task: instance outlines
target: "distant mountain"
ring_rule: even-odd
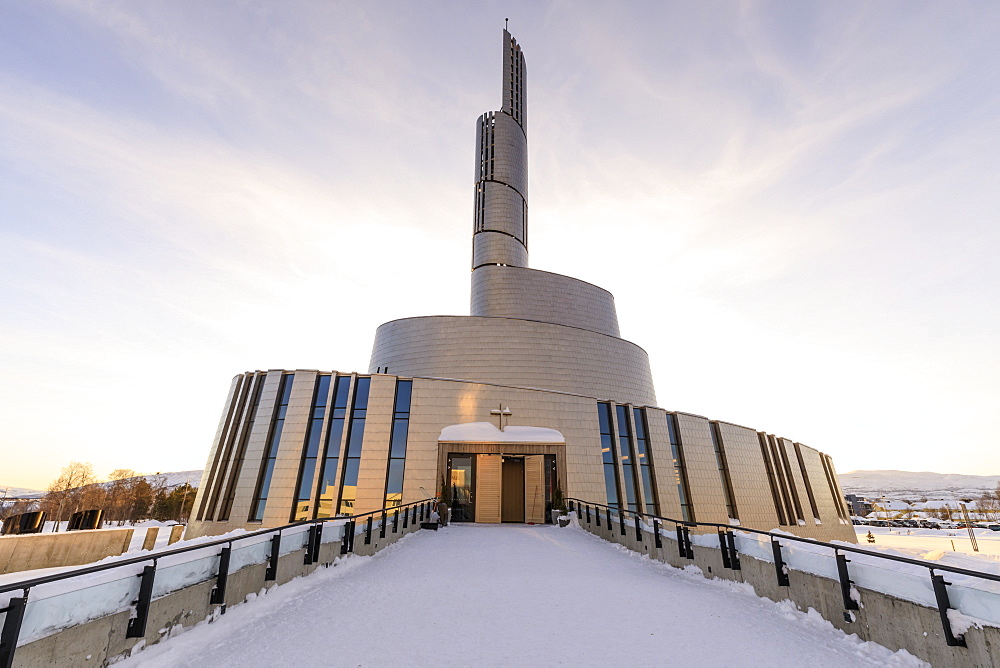
[[[862,493],[872,495],[882,492],[921,492],[926,493],[942,491],[973,491],[994,490],[1000,482],[1000,475],[991,475],[945,474],[930,472],[915,472],[892,470],[860,470],[838,475],[840,483],[846,493]]]
[[[27,488],[11,487],[0,485],[0,500],[7,498],[39,498],[45,494],[46,492],[42,490],[36,490]]]

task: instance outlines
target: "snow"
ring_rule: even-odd
[[[502,432],[490,422],[473,422],[447,426],[442,429],[438,439],[442,442],[480,442],[497,443],[501,442],[540,443],[554,443],[565,444],[565,438],[559,431],[547,428],[527,426],[506,426]]]
[[[437,532],[414,533],[372,557],[347,556],[332,566],[268,591],[249,604],[230,608],[226,615],[183,632],[182,636],[144,649],[121,665],[138,666],[349,665],[620,665],[704,665],[925,666],[904,651],[895,652],[838,631],[813,610],[799,611],[789,602],[774,603],[756,596],[748,585],[721,580],[706,580],[694,566],[681,571],[600,539],[576,527],[488,525],[450,525]],[[328,629],[333,635],[323,642],[316,630]],[[163,629],[172,636],[180,629]]]

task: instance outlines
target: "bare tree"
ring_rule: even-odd
[[[84,500],[94,500],[99,493],[94,490],[85,492],[85,488],[96,482],[92,463],[72,462],[63,468],[58,478],[50,484],[47,493],[41,502],[41,508],[55,519],[55,531],[59,530],[60,523],[66,513],[70,515],[80,509]]]

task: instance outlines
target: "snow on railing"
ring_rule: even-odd
[[[228,575],[246,566],[267,563],[265,582],[276,580],[278,558],[305,548],[305,565],[317,562],[321,544],[341,542],[340,554],[352,553],[357,535],[364,534],[364,544],[371,544],[373,530],[385,538],[387,531],[398,533],[400,522],[404,527],[430,517],[435,499],[425,499],[405,505],[354,516],[302,521],[279,527],[250,532],[236,530],[214,539],[202,537],[137,556],[127,554],[108,558],[89,566],[67,569],[18,580],[7,577],[0,579],[0,668],[10,668],[17,647],[74,626],[127,610],[131,612],[126,638],[143,638],[150,602],[190,586],[215,579],[216,583],[211,595],[211,604],[224,603]]]
[[[845,611],[858,610],[860,597],[854,585],[938,609],[946,642],[950,646],[965,646],[963,635],[971,622],[1000,626],[1000,568],[981,570],[941,562],[915,558],[890,550],[863,547],[856,544],[838,541],[827,543],[778,530],[767,531],[718,523],[691,522],[620,509],[572,498],[566,500],[571,510],[576,510],[579,521],[618,530],[623,537],[634,531],[636,540],[642,540],[642,531],[652,534],[657,548],[661,548],[663,539],[676,540],[679,558],[694,559],[693,545],[720,550],[725,569],[741,570],[739,555],[743,555],[774,564],[778,586],[789,586],[788,569],[797,570],[840,582]],[[716,529],[715,533],[692,534],[691,529],[697,527]],[[665,525],[673,525],[672,532]]]

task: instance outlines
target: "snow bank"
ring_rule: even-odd
[[[477,442],[498,443],[502,442],[535,443],[552,443],[565,444],[565,438],[559,431],[547,428],[528,426],[507,426],[502,432],[490,422],[472,422],[446,426],[441,430],[438,440],[445,442]]]

